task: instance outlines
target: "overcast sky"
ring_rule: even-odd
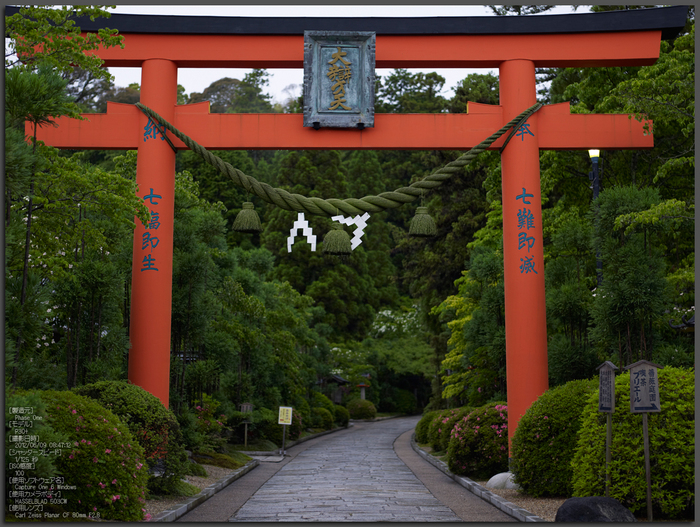
[[[373,17],[425,17],[448,16],[492,16],[491,10],[487,6],[443,5],[434,6],[426,5],[390,5],[380,6],[358,5],[256,5],[197,6],[189,5],[122,5],[110,10],[115,13],[136,14],[151,14],[217,16],[233,16],[346,17],[350,16]],[[251,70],[240,69],[180,68],[178,72],[178,83],[185,87],[185,93],[201,92],[212,83],[224,77],[229,77],[241,79]],[[267,69],[270,74],[268,92],[276,102],[284,102],[288,96],[283,92],[289,85],[299,85],[293,93],[296,97],[301,94],[301,85],[303,81],[303,69]],[[436,71],[446,79],[442,95],[452,97],[454,86],[470,73],[485,73],[492,70],[458,69],[445,69],[431,70],[409,69],[413,73],[420,71]],[[140,68],[108,68],[115,77],[116,86],[126,87],[131,83],[140,83]],[[575,13],[570,6],[557,6],[547,14],[585,13],[589,11],[588,6],[580,6]],[[376,73],[381,76],[387,76],[392,70],[377,69]]]

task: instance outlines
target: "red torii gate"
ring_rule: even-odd
[[[685,25],[686,7],[608,13],[505,18],[483,17],[411,19],[362,19],[171,17],[115,14],[108,22],[77,21],[85,32],[103,26],[116,27],[124,37],[125,49],[100,50],[98,54],[109,67],[142,67],[141,101],[207,149],[431,149],[468,150],[536,102],[536,67],[600,67],[653,64],[659,55],[662,30],[672,34]],[[209,102],[181,106],[176,104],[177,68],[303,68],[304,30],[376,31],[376,68],[499,68],[500,106],[470,103],[466,114],[376,114],[374,128],[351,130],[304,128],[302,114],[209,114]],[[510,439],[527,408],[548,388],[548,377],[539,160],[539,149],[630,149],[653,148],[653,137],[645,134],[641,124],[625,115],[570,115],[568,102],[541,108],[502,153],[507,374]],[[157,396],[168,407],[171,312],[175,152],[153,129],[145,115],[132,105],[108,103],[107,114],[86,114],[87,121],[58,119],[58,128],[41,128],[38,139],[61,149],[138,149],[137,184],[158,223],[157,232],[136,220],[132,281],[131,349],[129,359],[129,380]],[[518,215],[526,212],[532,221],[524,231]],[[178,139],[170,138],[177,149],[187,148]],[[147,239],[156,234],[159,241],[155,248]],[[501,148],[503,137],[490,148]]]

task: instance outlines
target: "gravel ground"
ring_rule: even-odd
[[[223,478],[235,470],[208,465],[202,465],[207,471],[208,477],[188,476],[184,476],[187,482],[197,487],[201,490]],[[147,500],[144,507],[147,513],[154,517],[158,514],[186,500],[186,497],[178,496],[180,497],[174,497],[151,499]]]
[[[491,492],[524,509],[536,515],[545,520],[554,522],[557,510],[566,500],[566,498],[536,498],[525,495],[516,490],[510,489],[486,489]],[[485,488],[487,481],[474,481]]]

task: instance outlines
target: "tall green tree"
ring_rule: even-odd
[[[396,69],[389,76],[382,80],[378,79],[378,91],[374,110],[378,113],[439,113],[445,111],[447,102],[441,94],[445,82],[444,78],[436,73],[425,73],[421,72],[413,74],[404,69]]]

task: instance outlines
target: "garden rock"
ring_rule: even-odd
[[[578,497],[567,499],[558,510],[555,517],[555,522],[636,522],[636,519],[632,513],[615,499],[605,497],[591,496],[589,497]]]
[[[519,490],[519,485],[513,481],[513,474],[510,472],[503,472],[496,475],[490,478],[486,484],[486,488],[501,489],[510,489]]]

